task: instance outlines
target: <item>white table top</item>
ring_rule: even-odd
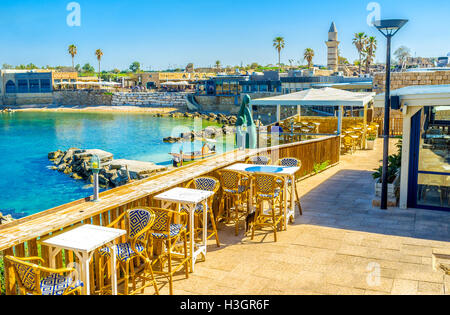
[[[181,188],[175,188],[154,197],[154,199],[158,200],[167,201],[175,203],[188,204],[197,204],[203,202],[215,193],[211,191],[206,191],[193,189]]]
[[[238,171],[239,172],[251,174],[277,175],[282,176],[292,176],[296,174],[300,169],[299,167],[291,167],[271,166],[267,166],[259,165],[247,164],[240,163],[233,165],[226,168],[224,169],[226,170]],[[252,168],[253,167],[261,167],[261,171],[255,172],[251,172],[247,171],[248,168]],[[278,172],[269,171],[269,168],[279,168],[282,169]],[[268,171],[264,172],[264,168],[268,168]]]
[[[43,245],[81,252],[89,253],[105,245],[128,233],[124,230],[115,229],[92,225],[83,225],[57,235],[52,237],[52,236],[39,242],[39,243]]]

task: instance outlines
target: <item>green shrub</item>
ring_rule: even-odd
[[[0,295],[4,295],[5,293],[5,278],[4,265],[3,258],[4,257],[0,256]]]
[[[402,158],[402,140],[400,140],[396,145],[398,152],[397,154],[394,154],[388,157],[388,183],[391,184],[393,183],[397,175],[400,168],[401,168]],[[382,178],[383,170],[383,166],[381,166],[377,169],[375,169],[375,173],[372,174],[372,176],[375,180],[379,180]]]
[[[330,165],[330,161],[326,161],[322,163],[318,163],[314,165],[314,173],[317,174],[318,174],[323,171]]]

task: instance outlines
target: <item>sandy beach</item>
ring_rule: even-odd
[[[14,111],[39,112],[83,112],[102,113],[100,112],[109,113],[132,113],[155,114],[166,114],[180,110],[178,108],[162,107],[149,107],[127,106],[90,106],[86,107],[80,106],[41,106],[43,107],[38,106],[34,107],[22,108],[13,108]]]

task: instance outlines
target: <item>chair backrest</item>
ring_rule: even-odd
[[[147,208],[137,208],[128,211],[128,232],[129,238],[134,239],[136,235],[149,226],[151,226],[155,220],[155,213],[151,209]],[[146,239],[146,233],[145,233],[138,237],[141,242]]]
[[[288,158],[283,158],[279,160],[277,164],[284,167],[301,167],[302,164],[301,161],[295,158],[294,158],[286,157]]]
[[[345,136],[343,139],[343,143],[345,146],[349,146],[353,145],[354,140],[353,138],[349,136]]]
[[[219,182],[216,178],[210,177],[201,177],[193,180],[192,182],[195,188],[195,189],[199,190],[217,192],[220,187],[220,183]]]
[[[253,156],[255,157],[250,157],[247,161],[248,164],[263,165],[270,165],[271,161],[271,158],[267,156]]]
[[[238,172],[227,170],[223,170],[218,172],[220,176],[220,182],[223,189],[236,190],[237,190],[240,184],[241,179],[242,175]]]
[[[151,228],[153,233],[161,233],[166,235],[170,235],[170,227],[173,215],[172,212],[169,212],[164,209],[158,208],[151,208],[152,213],[153,212],[154,216],[154,220],[152,224],[152,228]]]
[[[22,261],[15,257],[9,256],[5,256],[5,259],[9,261],[12,265],[14,270],[19,287],[27,293],[32,294],[41,295],[40,284],[40,269],[38,265],[27,262]]]
[[[281,177],[274,175],[255,175],[254,177],[253,175],[255,186],[256,194],[259,195],[272,195],[275,193],[276,189],[280,188],[280,184],[276,181],[282,180],[280,181],[284,181]]]

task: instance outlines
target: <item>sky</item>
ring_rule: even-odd
[[[335,21],[339,34],[341,54],[351,62],[358,59],[358,53],[352,43],[353,34],[360,32],[377,37],[379,45],[375,61],[384,62],[386,53],[385,40],[374,27],[368,25],[367,16],[377,12],[367,6],[373,1],[361,0],[323,0],[319,1],[289,0],[276,1],[272,0],[174,0],[168,1],[156,0],[76,0],[80,8],[80,26],[69,26],[67,22],[68,15],[74,16],[77,10],[66,10],[70,0],[0,0],[0,66],[5,63],[14,65],[33,63],[41,67],[47,65],[71,65],[71,58],[67,51],[69,44],[75,44],[78,48],[75,64],[89,63],[96,66],[95,50],[100,48],[104,52],[102,69],[127,69],[133,61],[140,61],[143,70],[160,70],[170,68],[183,68],[192,61],[196,67],[214,66],[216,60],[220,60],[223,65],[245,65],[254,62],[265,65],[277,63],[277,53],[272,46],[273,39],[278,36],[285,37],[286,47],[282,53],[282,62],[288,64],[290,59],[305,64],[302,53],[307,47],[315,50],[315,64],[326,64],[327,49],[325,44],[331,22]],[[393,39],[393,50],[403,45],[410,48],[413,56],[432,57],[445,56],[450,50],[450,20],[448,14],[450,10],[450,0],[384,0],[374,2],[380,9],[380,18],[403,18],[411,20]]]

